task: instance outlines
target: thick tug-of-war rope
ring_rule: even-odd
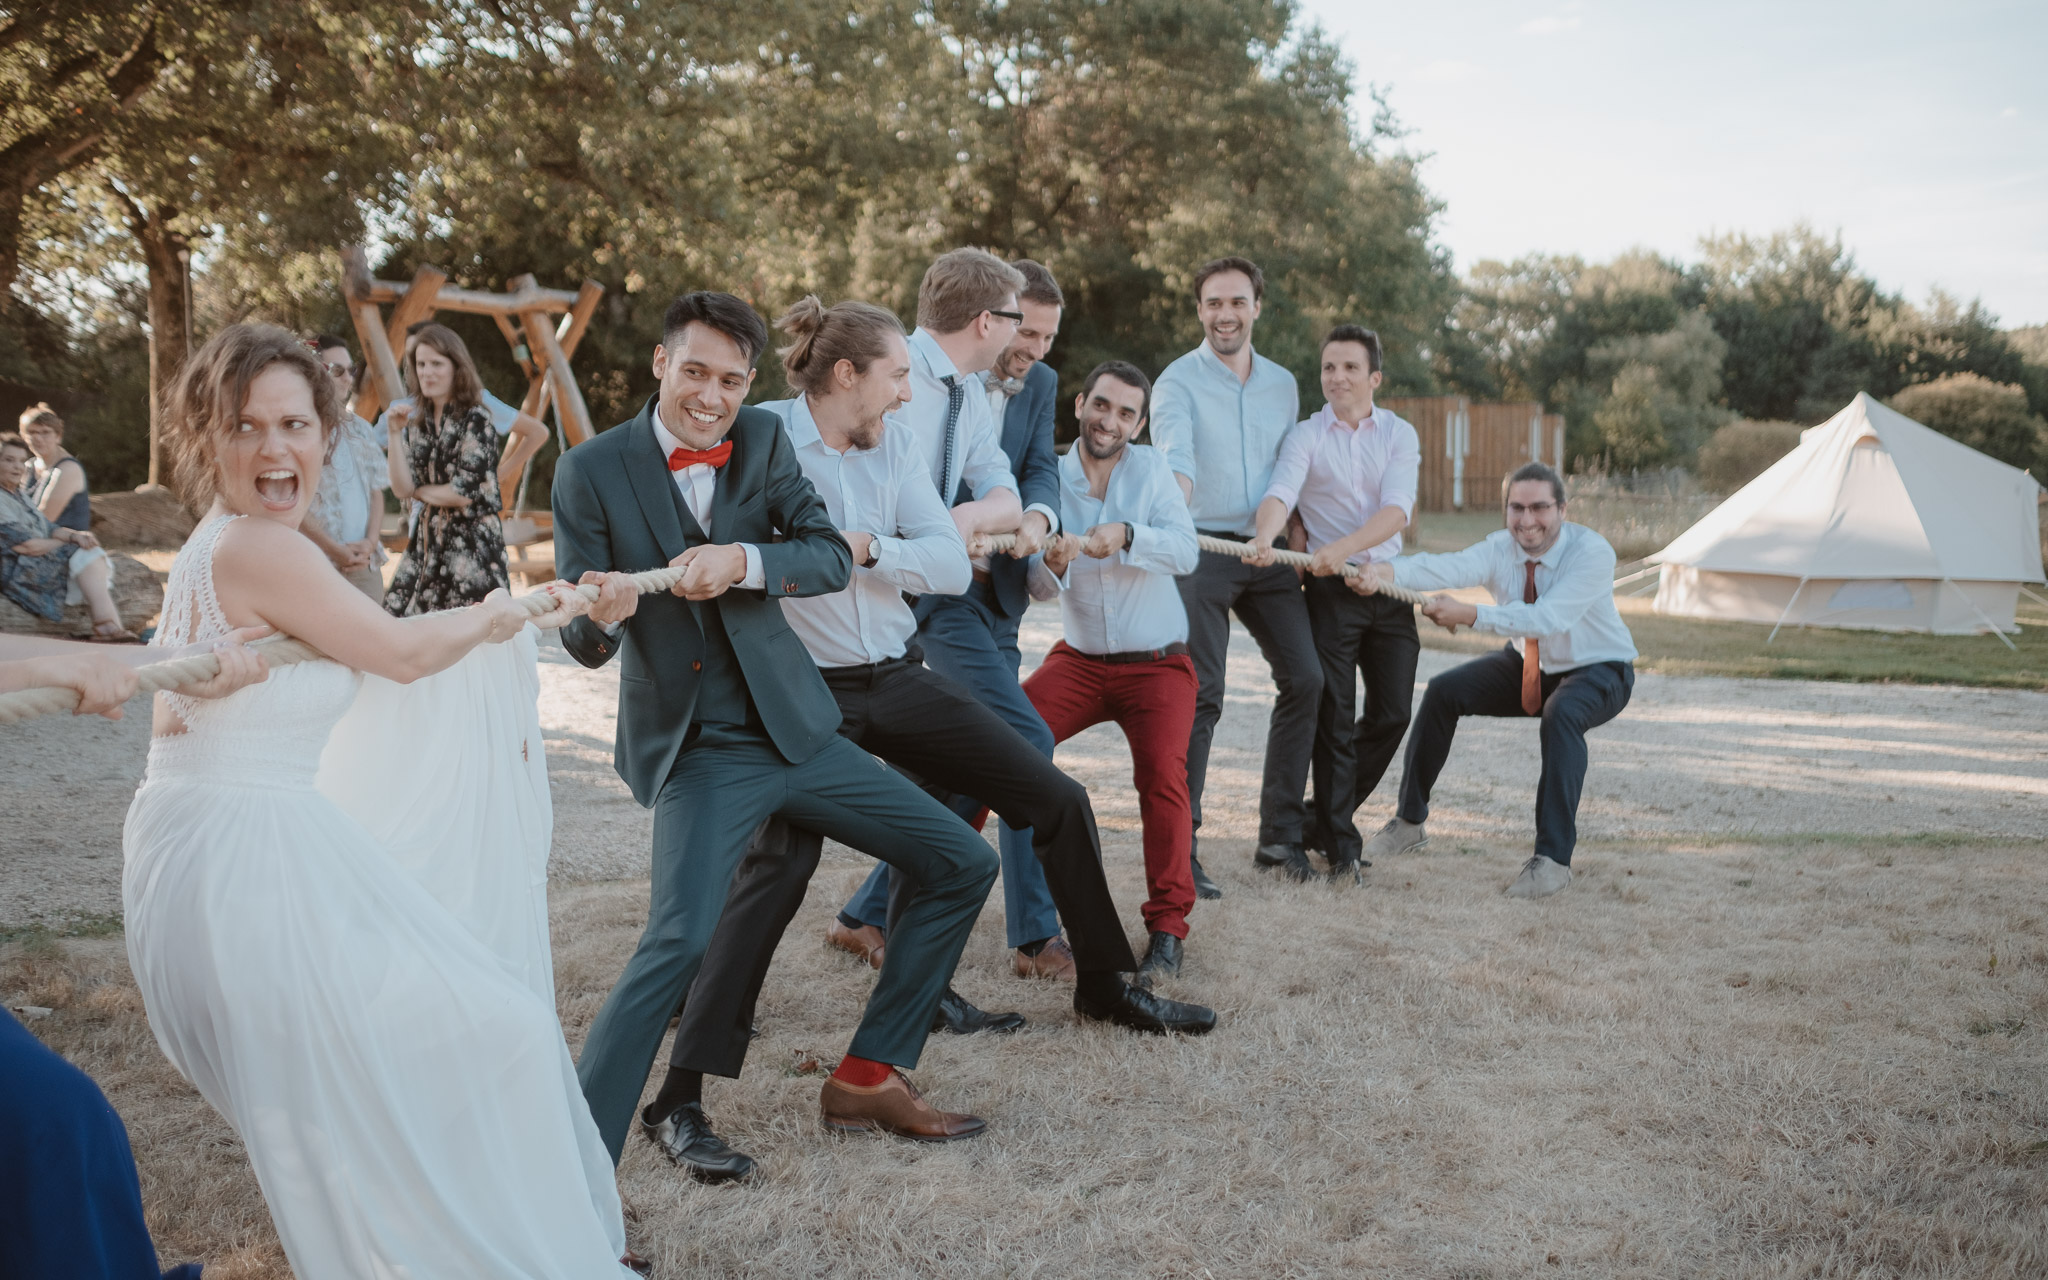
[[[211,652],[138,667],[139,693],[174,692],[204,684],[219,674],[219,658]],[[79,694],[70,688],[47,686],[0,695],[0,726],[40,716],[73,712],[79,703]],[[264,638],[250,645],[272,670],[297,663],[324,659],[325,655],[305,642],[281,635]],[[683,567],[665,567],[629,575],[640,594],[651,594],[670,590],[684,577]],[[534,617],[549,613],[556,607],[556,597],[544,590],[515,598]],[[595,603],[600,590],[594,584],[571,588],[578,594]]]
[[[218,656],[208,653],[138,667],[139,693],[174,692],[204,684],[219,673]],[[71,713],[79,704],[79,693],[69,688],[49,686],[0,695],[0,726],[45,715]],[[261,655],[270,669],[326,657],[307,643],[285,636],[271,636],[249,646]],[[683,567],[665,567],[629,575],[640,594],[652,594],[670,590],[683,578]],[[1244,558],[1254,551],[1250,544],[1198,535],[1198,543],[1203,550]],[[555,597],[544,590],[516,598],[534,617],[553,611]],[[1429,596],[1389,584],[1379,585],[1378,594],[1417,605],[1429,602]],[[1281,549],[1275,553],[1276,564],[1308,568],[1310,556]],[[990,535],[985,538],[989,551],[1003,553],[1014,548],[1014,535]],[[572,588],[586,599],[595,603],[599,589],[592,584]],[[1343,576],[1356,576],[1359,567],[1346,564]]]
[[[1201,550],[1247,559],[1255,549],[1252,544],[1200,535],[1197,540]],[[1377,594],[1416,605],[1427,604],[1433,597],[1391,584],[1383,583],[1377,587]],[[1311,566],[1311,557],[1303,553],[1286,550],[1275,550],[1275,564],[1306,569]],[[987,535],[984,540],[992,552],[1008,552],[1015,546],[1014,534]],[[1343,568],[1342,577],[1356,577],[1360,571],[1359,566],[1347,563]]]

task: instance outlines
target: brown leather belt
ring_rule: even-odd
[[[976,567],[972,569],[972,578],[974,582],[982,584],[992,584],[992,575],[990,571]]]
[[[1104,654],[1091,654],[1069,648],[1077,656],[1090,661],[1114,665],[1142,663],[1156,661],[1172,656],[1183,656],[1189,653],[1188,645],[1183,642],[1175,642],[1163,648],[1149,651],[1134,651]]]

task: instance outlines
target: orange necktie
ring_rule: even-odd
[[[1533,636],[1524,639],[1521,693],[1521,704],[1525,713],[1532,716],[1541,714],[1542,700],[1539,643]],[[1525,561],[1525,584],[1523,596],[1523,603],[1534,603],[1538,597],[1535,576],[1537,561]]]

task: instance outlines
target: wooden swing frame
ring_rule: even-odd
[[[422,264],[408,283],[373,278],[362,246],[347,246],[342,250],[342,292],[363,351],[367,374],[353,404],[356,414],[372,422],[385,406],[405,395],[397,357],[409,327],[443,310],[491,316],[530,382],[519,409],[537,418],[551,401],[566,449],[589,439],[595,431],[570,363],[605,289],[588,279],[575,292],[540,287],[531,273],[511,278],[503,294],[449,286],[446,271]],[[391,308],[388,318],[380,310],[385,304]]]

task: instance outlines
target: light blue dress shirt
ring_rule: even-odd
[[[1156,381],[1151,404],[1151,437],[1175,473],[1188,477],[1194,488],[1189,507],[1197,528],[1248,536],[1255,531],[1255,511],[1267,491],[1282,442],[1299,418],[1299,392],[1295,377],[1282,366],[1253,352],[1251,377],[1242,382],[1206,342],[1169,365]]]
[[[1602,662],[1633,662],[1638,653],[1613,601],[1615,555],[1611,546],[1598,532],[1568,521],[1561,526],[1558,540],[1537,561],[1535,603],[1522,603],[1528,557],[1505,528],[1460,552],[1406,556],[1392,561],[1397,585],[1423,591],[1486,586],[1497,603],[1478,606],[1474,629],[1517,639],[1533,637],[1540,642],[1539,665],[1544,673],[1558,673]]]
[[[1187,617],[1174,577],[1192,572],[1200,559],[1195,526],[1166,457],[1153,447],[1130,445],[1113,469],[1101,500],[1092,497],[1077,445],[1059,460],[1063,527],[1074,536],[1083,536],[1096,525],[1128,521],[1133,527],[1131,545],[1109,558],[1078,557],[1068,565],[1065,578],[1055,578],[1038,555],[1030,562],[1029,580],[1034,599],[1061,599],[1066,643],[1080,652],[1097,655],[1157,650],[1188,639]]]
[[[978,376],[961,374],[931,333],[920,327],[908,339],[913,399],[889,417],[889,421],[907,430],[938,491],[949,509],[960,482],[964,479],[975,501],[1002,487],[1018,491],[1010,463],[1000,444],[1000,425],[991,418],[986,387]],[[956,379],[963,389],[952,453],[947,455],[945,426],[949,402],[948,377]]]
[[[805,396],[759,405],[781,418],[803,472],[820,495],[837,529],[874,534],[874,566],[854,566],[848,587],[828,595],[783,598],[781,611],[821,668],[866,665],[902,657],[918,624],[902,593],[959,594],[972,581],[965,544],[931,480],[910,431],[897,424],[886,424],[882,441],[874,449],[835,451],[824,444]]]

